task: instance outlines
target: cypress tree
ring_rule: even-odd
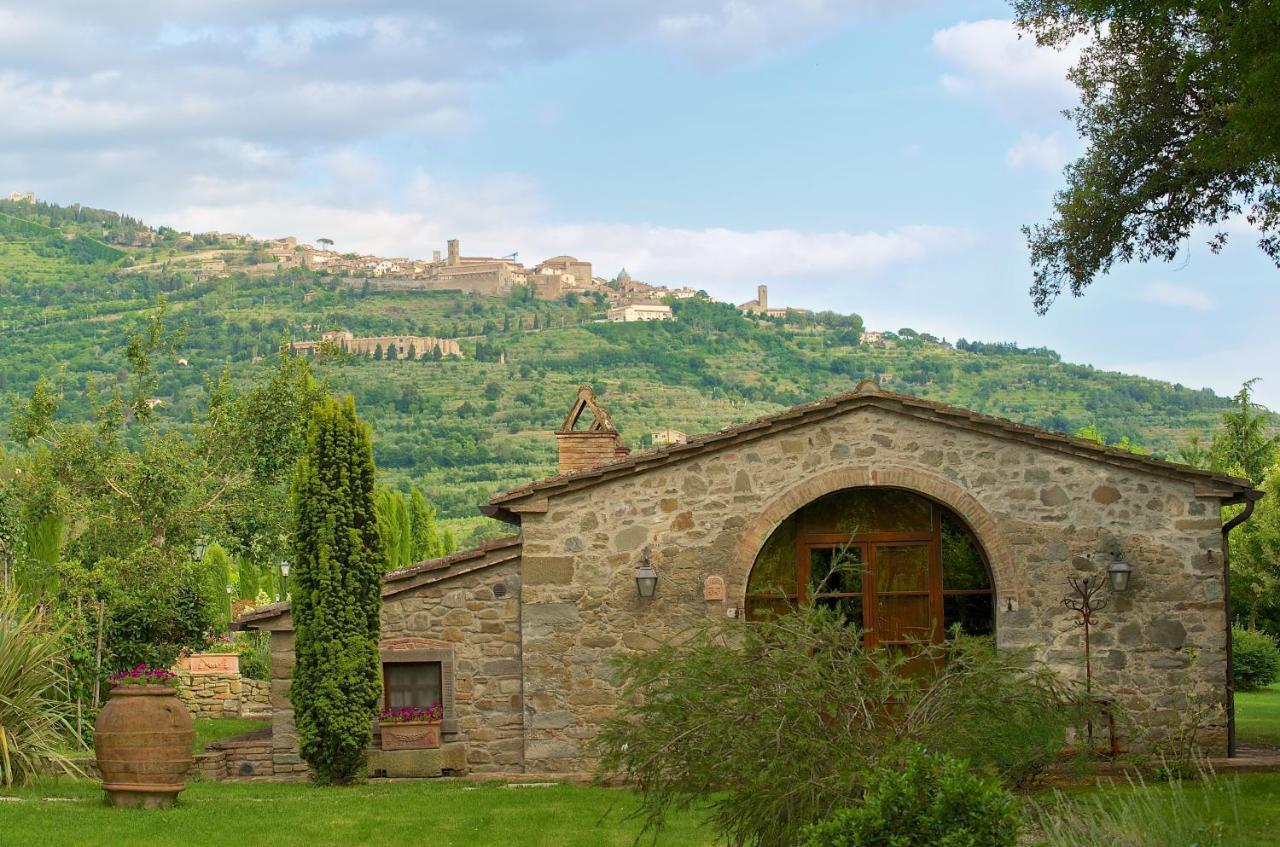
[[[414,561],[436,558],[443,555],[443,545],[435,524],[435,510],[427,501],[421,490],[415,487],[411,492],[410,502],[412,538],[412,555]]]
[[[381,688],[378,646],[381,583],[386,564],[374,507],[374,468],[370,430],[357,416],[351,396],[340,402],[330,397],[315,408],[309,430],[306,451],[300,460],[294,483],[294,569],[291,575],[292,612],[296,641],[296,662],[290,694],[294,709],[301,756],[310,765],[319,783],[346,784],[364,775],[373,718]]]

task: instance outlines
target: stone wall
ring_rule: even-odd
[[[427,645],[453,652],[453,721],[446,714],[443,741],[466,741],[468,769],[477,772],[519,772],[523,766],[523,704],[520,632],[520,578],[517,560],[439,582],[386,600],[382,611],[383,650]],[[495,596],[495,585],[501,585],[502,598]]]
[[[1124,747],[1150,750],[1176,724],[1189,698],[1222,698],[1226,667],[1221,535],[1217,500],[1212,492],[1198,497],[1194,483],[964,427],[868,406],[769,436],[558,495],[522,514],[525,767],[530,771],[581,772],[595,766],[587,745],[615,704],[618,691],[607,660],[619,651],[643,648],[701,619],[743,606],[746,580],[760,546],[783,518],[824,493],[858,485],[889,485],[915,490],[941,501],[968,521],[991,558],[997,595],[997,642],[1004,648],[1029,648],[1069,679],[1084,675],[1082,634],[1062,604],[1069,575],[1102,574],[1116,542],[1134,568],[1131,588],[1097,616],[1093,639],[1096,692],[1120,703]],[[661,578],[655,599],[637,598],[633,575],[648,544]],[[1225,722],[1218,718],[1201,737],[1215,755],[1225,748]],[[714,574],[726,580],[725,602],[703,600],[703,581]]]
[[[381,650],[427,651],[443,660],[452,659],[452,669],[445,669],[445,685],[452,690],[441,737],[446,746],[465,744],[465,769],[475,772],[520,772],[523,768],[523,702],[520,636],[520,579],[518,559],[451,577],[386,599],[383,606]],[[271,701],[273,709],[272,759],[275,775],[305,776],[307,768],[298,755],[296,726],[288,691],[294,660],[294,636],[287,618],[271,633],[272,664]]]
[[[180,683],[179,697],[187,706],[195,718],[231,718],[264,719],[270,717],[271,710],[269,692],[269,682],[244,678],[239,673],[225,674],[194,674],[179,667],[176,671]]]

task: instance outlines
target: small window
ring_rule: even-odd
[[[389,662],[383,664],[385,708],[425,707],[444,702],[442,684],[442,667],[440,662]]]

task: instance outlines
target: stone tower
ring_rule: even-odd
[[[460,247],[458,239],[450,239],[447,243],[447,265],[455,265],[459,264],[460,258]]]
[[[762,313],[766,312],[768,308],[767,297],[767,285],[760,284],[757,288],[758,295],[757,300],[760,312]]]

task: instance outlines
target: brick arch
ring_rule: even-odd
[[[788,517],[804,506],[825,495],[848,488],[867,487],[886,487],[904,489],[930,498],[949,508],[966,522],[987,555],[997,598],[997,613],[1021,603],[1025,587],[1020,570],[1015,567],[1012,550],[991,513],[975,498],[959,485],[948,479],[908,467],[891,466],[874,468],[864,467],[834,469],[814,476],[794,486],[768,503],[762,511],[748,522],[736,545],[732,561],[736,572],[742,574],[740,595],[744,605],[749,575],[761,548],[775,529]]]

